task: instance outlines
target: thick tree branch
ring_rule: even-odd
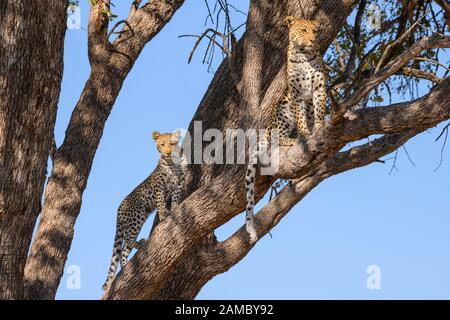
[[[336,154],[334,158],[321,165],[315,173],[301,178],[295,179],[282,189],[278,195],[258,212],[255,217],[255,222],[257,229],[258,239],[260,239],[274,228],[283,217],[315,187],[321,182],[331,176],[353,169],[365,166],[394,151],[419,132],[415,130],[413,130],[403,133],[384,136],[364,145],[353,148],[345,152],[340,152]],[[206,267],[198,271],[204,273],[205,279],[209,279],[221,273],[225,272],[234,265],[244,258],[253,247],[248,241],[244,225],[225,241],[217,243],[201,254]]]

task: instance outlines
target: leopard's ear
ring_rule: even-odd
[[[296,17],[292,16],[287,16],[285,19],[285,21],[288,27],[290,28],[297,19]]]
[[[155,141],[162,135],[157,131],[153,131],[152,136]]]

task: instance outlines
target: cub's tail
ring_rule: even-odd
[[[116,227],[116,232],[113,249],[112,257],[107,278],[103,286],[102,285],[102,290],[106,290],[113,280],[115,276],[117,268],[121,255],[122,247],[124,238],[122,230],[118,227]]]

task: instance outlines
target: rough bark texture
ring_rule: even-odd
[[[73,113],[62,145],[57,149],[54,159],[54,165],[45,191],[40,223],[31,248],[25,271],[25,291],[27,299],[54,299],[64,268],[73,237],[75,223],[80,210],[83,193],[86,187],[93,160],[103,132],[104,126],[125,79],[146,43],[156,35],[172,17],[184,0],[170,1],[151,1],[138,10],[131,10],[128,23],[132,30],[110,44],[107,37],[108,25],[100,14],[102,10],[101,3],[91,6],[88,31],[89,41],[89,57],[91,64],[91,73]],[[130,30],[127,25],[121,30]]]
[[[23,298],[23,272],[35,222],[40,210],[40,203],[45,179],[48,155],[51,145],[63,70],[63,48],[66,25],[66,0],[37,1],[19,0],[1,0],[0,6],[0,169],[0,299],[16,299]]]

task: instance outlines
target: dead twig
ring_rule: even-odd
[[[234,55],[236,43],[236,38],[233,33],[226,35],[212,28],[208,28],[200,35],[180,35],[179,38],[186,37],[196,37],[197,39],[192,50],[191,51],[188,58],[188,63],[191,63],[194,54],[199,45],[204,38],[210,39],[203,59],[203,63],[205,63],[208,52],[212,52],[213,48],[212,43],[213,44],[220,48],[227,58],[232,78],[235,83],[237,89],[240,93],[240,78],[237,71]],[[222,38],[222,44],[216,41],[216,37]],[[208,35],[211,33],[213,35]],[[230,43],[231,49],[229,46]]]
[[[435,142],[437,142],[444,134],[444,140],[441,148],[440,155],[440,161],[438,165],[434,170],[433,172],[436,172],[441,166],[443,162],[443,155],[447,140],[448,136],[448,132],[450,124],[449,122],[442,130],[438,137],[436,138]]]
[[[207,38],[213,43],[220,48],[227,57],[231,56],[231,53],[227,46],[227,37],[221,33],[211,28],[207,28],[200,36],[198,35],[189,35],[191,34],[180,35],[179,38],[186,37],[194,37],[198,38],[194,45],[194,46],[189,55],[188,59],[188,63],[191,63],[193,55],[198,47],[200,43],[205,37]],[[222,45],[215,40],[215,36],[217,36],[221,37],[223,41]],[[213,36],[209,36],[208,34],[209,32],[213,33]]]

